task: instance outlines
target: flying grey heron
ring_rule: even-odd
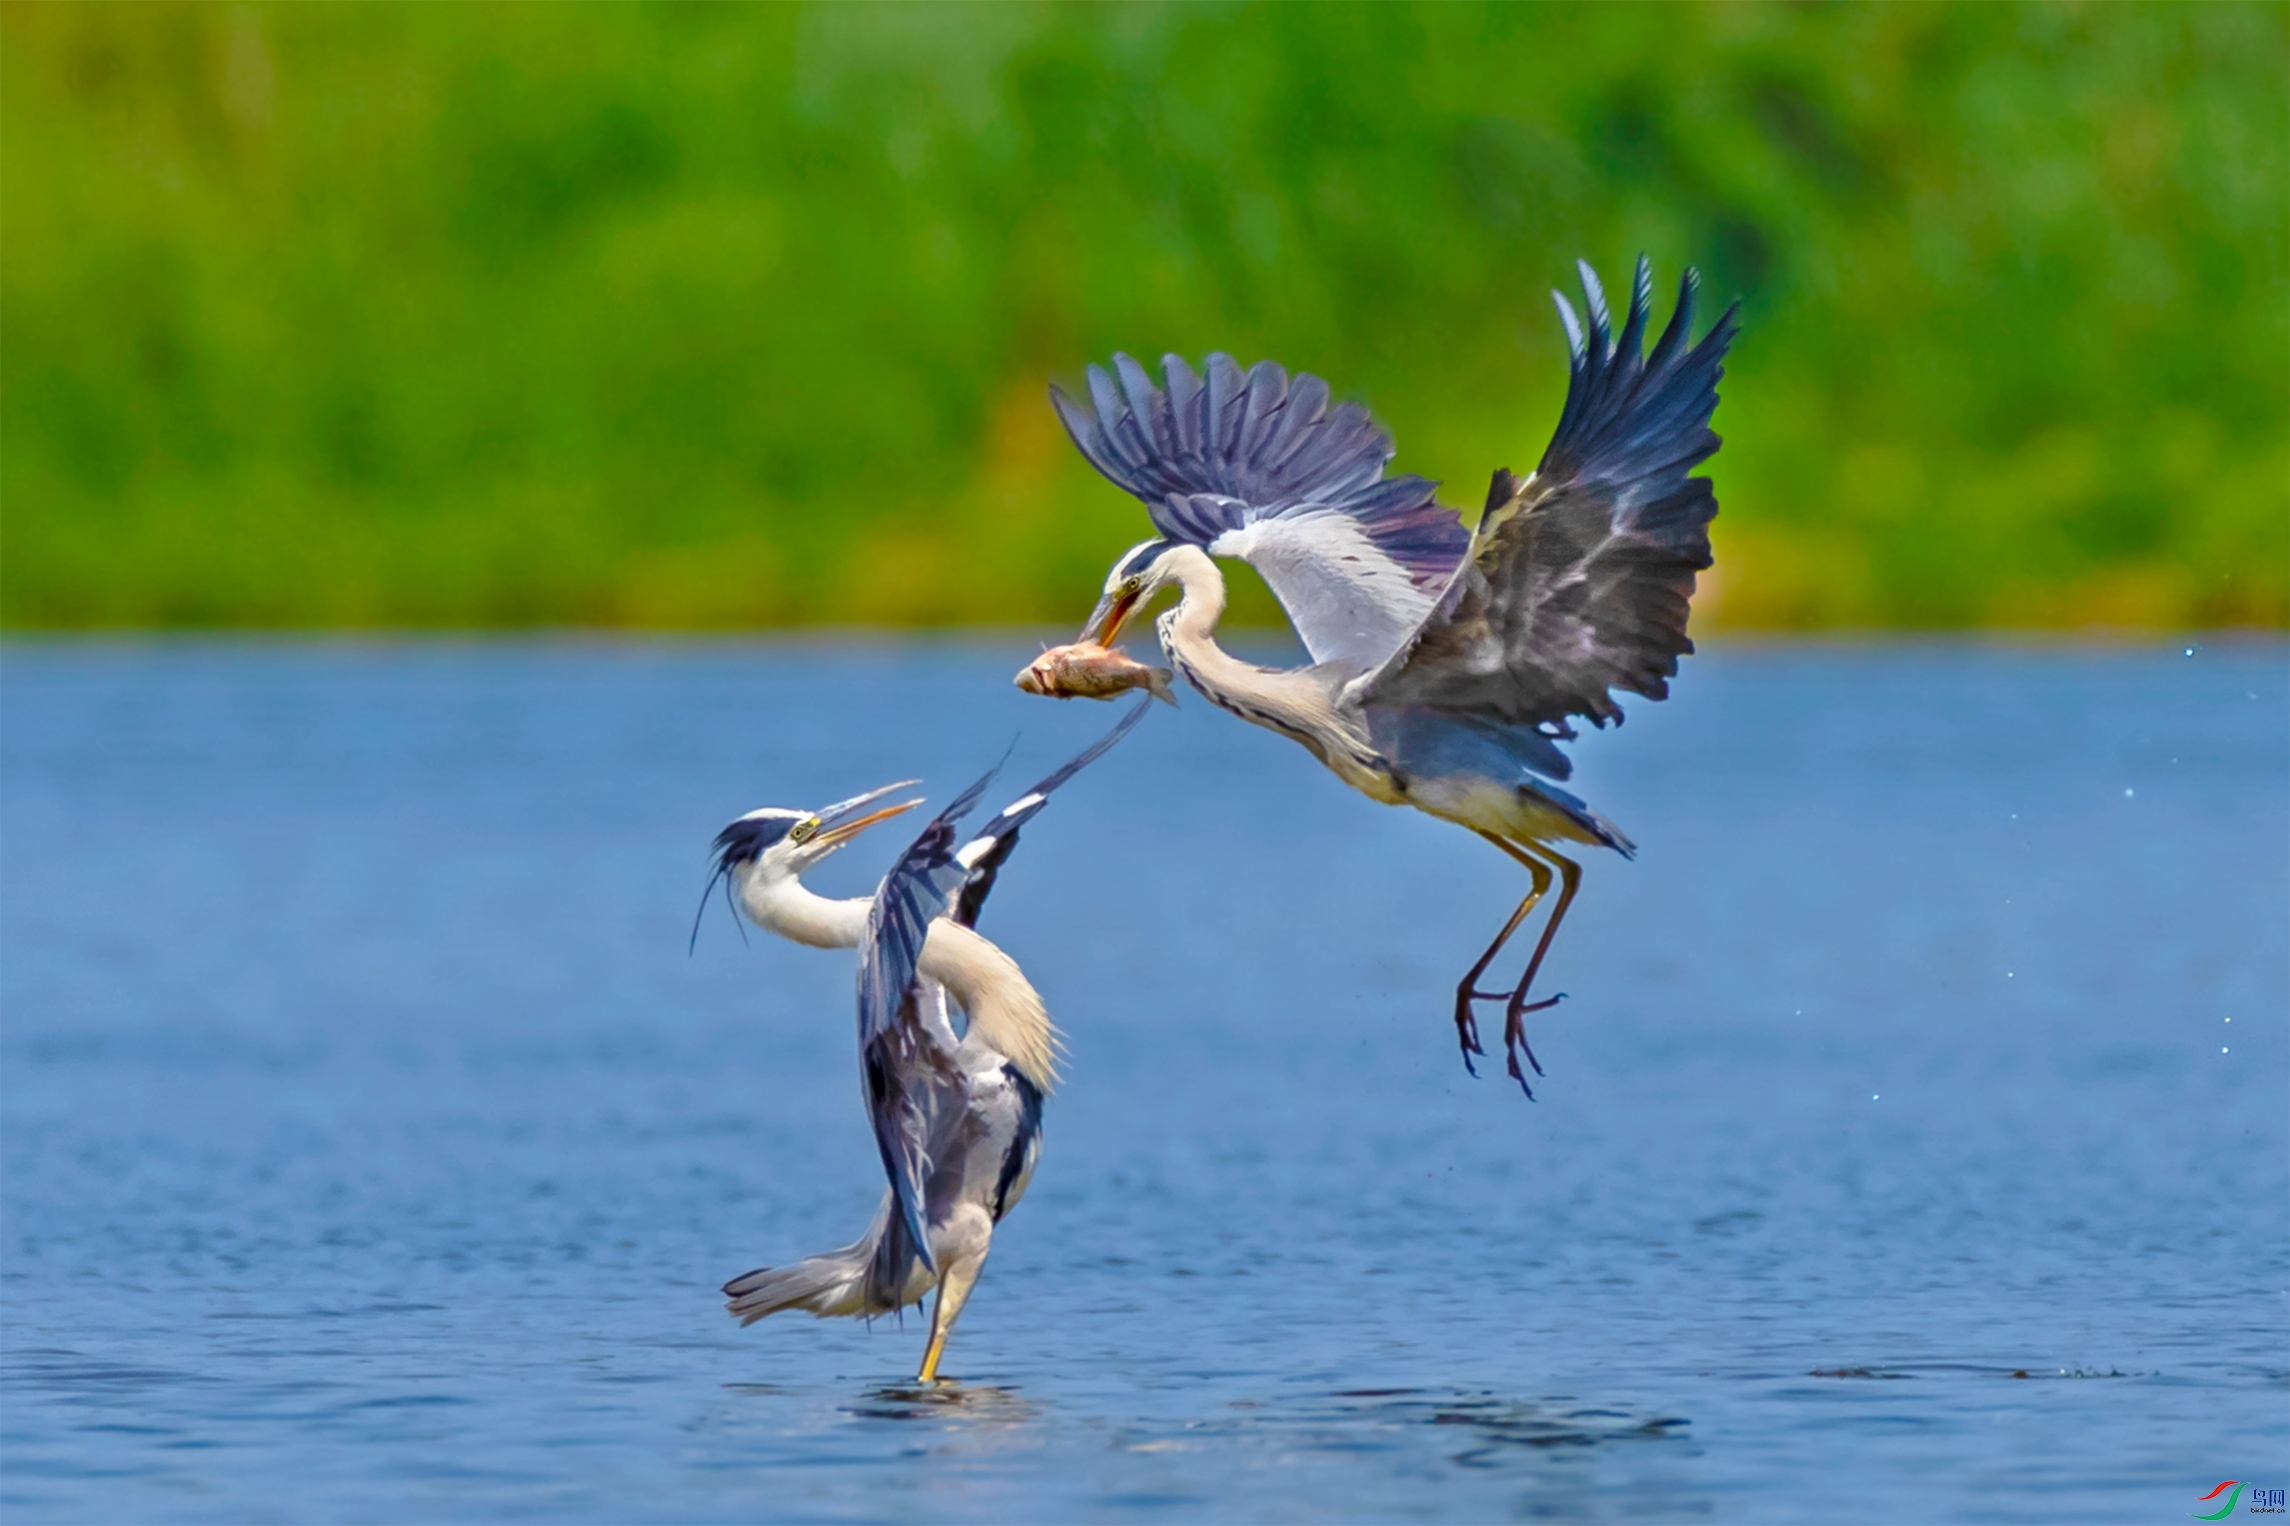
[[[1619,342],[1596,273],[1579,263],[1590,325],[1554,292],[1571,349],[1570,384],[1556,430],[1532,477],[1497,470],[1475,533],[1417,476],[1384,477],[1393,443],[1362,406],[1331,403],[1327,383],[1265,361],[1244,373],[1228,355],[1211,354],[1201,375],[1179,356],[1164,357],[1161,387],[1128,355],[1115,356],[1115,376],[1091,366],[1086,404],[1053,387],[1051,399],[1077,447],[1103,475],[1144,501],[1157,534],[1117,560],[1081,641],[1110,647],[1125,622],[1173,582],[1182,595],[1156,626],[1171,665],[1215,706],[1299,741],[1348,784],[1380,802],[1412,806],[1474,830],[1526,869],[1532,887],[1457,987],[1454,1021],[1467,1068],[1481,1048],[1473,1002],[1503,999],[1508,1073],[1533,1097],[1520,1058],[1540,1074],[1522,1018],[1561,999],[1527,1000],[1537,973],[1578,888],[1581,868],[1553,842],[1635,851],[1621,831],[1563,788],[1576,716],[1602,727],[1623,717],[1610,689],[1660,700],[1690,643],[1685,629],[1696,572],[1712,564],[1707,528],[1717,509],[1710,482],[1687,474],[1720,446],[1709,425],[1738,303],[1696,345],[1690,336],[1697,274],[1685,272],[1673,316],[1649,355],[1643,349],[1652,299],[1651,265],[1641,256]],[[1256,568],[1287,611],[1311,659],[1301,668],[1271,669],[1236,660],[1213,640],[1226,592],[1213,556],[1235,556]],[[1550,889],[1555,874],[1562,887],[1517,986],[1506,992],[1477,989],[1485,970]]]
[[[994,1226],[1022,1198],[1039,1157],[1043,1103],[1055,1084],[1055,1033],[1040,997],[1012,958],[973,930],[976,917],[1025,825],[1056,789],[1130,731],[1150,702],[1143,698],[1105,737],[1008,805],[966,843],[955,832],[994,776],[991,771],[934,818],[888,873],[872,898],[828,899],[803,888],[801,874],[873,824],[911,808],[913,801],[865,812],[897,783],[814,812],[764,809],[734,821],[716,838],[715,880],[739,881],[741,903],[758,926],[811,946],[861,948],[857,1008],[864,1094],[889,1186],[867,1235],[850,1246],[776,1269],[758,1269],[725,1284],[729,1312],[745,1325],[785,1309],[802,1308],[818,1316],[870,1316],[898,1311],[938,1290],[919,1380],[935,1380],[946,1343],[989,1254]],[[947,1008],[949,997],[967,1020],[958,1036]]]

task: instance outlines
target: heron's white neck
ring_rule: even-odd
[[[942,917],[931,923],[919,967],[924,977],[940,982],[967,1015],[969,1037],[1002,1054],[1046,1095],[1056,1084],[1056,1036],[1039,993],[1033,988],[1014,959],[972,929]]]
[[[1221,571],[1210,556],[1194,546],[1180,545],[1167,554],[1167,562],[1181,589],[1180,601],[1160,617],[1156,627],[1164,650],[1190,683],[1214,703],[1229,709],[1225,696],[1245,700],[1272,672],[1240,661],[1218,647],[1213,635],[1227,604],[1227,590]]]
[[[740,873],[739,891],[744,908],[755,925],[800,944],[818,948],[857,948],[864,934],[870,903],[867,898],[829,899],[808,890],[796,875],[782,871],[767,873],[759,863],[746,866]]]
[[[1196,547],[1182,544],[1166,554],[1166,562],[1183,591],[1179,603],[1160,617],[1157,627],[1164,651],[1181,674],[1209,701],[1252,723],[1272,729],[1299,741],[1347,781],[1380,799],[1390,793],[1388,779],[1373,769],[1374,755],[1334,709],[1330,686],[1309,669],[1273,669],[1246,663],[1221,650],[1213,636],[1226,604],[1225,581],[1211,556]]]
[[[942,985],[965,1014],[971,1035],[1011,1060],[1045,1095],[1056,1085],[1056,1035],[1039,995],[1010,956],[971,929],[941,917],[931,923],[919,963],[919,975]],[[796,875],[752,865],[742,871],[738,890],[748,915],[759,927],[795,942],[816,948],[854,948],[864,939],[871,902],[869,898],[828,899],[808,890]]]

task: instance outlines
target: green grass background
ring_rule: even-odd
[[[1438,477],[1468,511],[1495,465],[1531,468],[1555,419],[1566,371],[1548,292],[1587,254],[1617,288],[1644,249],[1666,289],[1688,261],[1746,314],[1718,416],[1719,564],[1696,611],[1700,628],[2281,626],[2290,615],[2290,10],[2281,5],[1224,6],[10,5],[0,8],[0,622],[12,628],[931,625],[1077,620],[1143,512],[1079,463],[1044,401],[1044,385],[1114,351],[1273,356],[1371,404],[1399,439],[1398,467]]]

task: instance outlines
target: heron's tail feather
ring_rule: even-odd
[[[857,1245],[780,1268],[759,1268],[724,1285],[730,1314],[744,1325],[788,1309],[801,1308],[819,1317],[864,1315],[889,1310],[868,1308],[865,1300],[868,1260]]]
[[[725,1284],[728,1312],[745,1326],[784,1310],[801,1309],[819,1317],[864,1317],[890,1313],[919,1300],[932,1284],[905,1232],[903,1217],[894,1214],[888,1194],[866,1237],[848,1246],[782,1267],[756,1269]]]

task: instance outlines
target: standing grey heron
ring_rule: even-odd
[[[955,833],[995,774],[990,771],[931,821],[868,899],[831,900],[804,889],[800,874],[874,824],[912,807],[913,801],[860,813],[897,784],[812,812],[769,809],[743,816],[717,836],[715,877],[740,882],[741,902],[759,926],[812,946],[860,947],[857,1008],[864,1094],[889,1186],[867,1235],[850,1246],[779,1268],[759,1268],[724,1285],[730,1313],[744,1325],[792,1307],[821,1316],[870,1316],[898,1311],[938,1290],[919,1380],[935,1380],[946,1342],[988,1258],[994,1227],[1023,1196],[1039,1157],[1043,1103],[1055,1084],[1055,1033],[1040,997],[1012,958],[973,930],[976,917],[1025,825],[1055,790],[1135,727],[1149,701],[1142,699],[1105,737],[1006,807],[965,843]],[[958,1036],[947,1007],[949,997],[967,1020]]]
[[[1574,717],[1600,727],[1623,718],[1613,688],[1660,700],[1690,643],[1685,630],[1696,573],[1712,564],[1707,528],[1718,507],[1709,481],[1687,474],[1720,446],[1709,425],[1738,303],[1696,344],[1690,339],[1697,274],[1685,271],[1674,314],[1649,355],[1643,349],[1652,299],[1651,265],[1641,256],[1619,342],[1596,273],[1580,262],[1588,331],[1564,296],[1553,293],[1570,342],[1570,385],[1555,432],[1532,477],[1497,470],[1475,533],[1417,476],[1384,477],[1392,440],[1358,404],[1331,406],[1327,383],[1265,361],[1244,373],[1228,355],[1211,354],[1201,375],[1179,356],[1164,357],[1161,387],[1128,355],[1115,356],[1115,377],[1092,365],[1086,404],[1052,387],[1052,402],[1081,453],[1110,480],[1144,501],[1157,534],[1117,560],[1081,641],[1110,647],[1125,622],[1173,582],[1182,597],[1156,624],[1171,665],[1215,706],[1299,741],[1348,784],[1379,802],[1412,806],[1475,831],[1526,869],[1532,887],[1457,987],[1454,1020],[1467,1069],[1481,1048],[1473,1002],[1504,999],[1507,1069],[1532,1098],[1520,1056],[1540,1075],[1522,1018],[1561,999],[1527,1000],[1536,975],[1579,886],[1580,866],[1551,845],[1570,842],[1635,853],[1627,836],[1558,784],[1572,769],[1557,743],[1575,738]],[[1213,556],[1234,556],[1255,567],[1288,612],[1311,662],[1279,670],[1236,660],[1213,640],[1226,590]],[[1554,869],[1562,887],[1520,980],[1509,992],[1478,990],[1479,978],[1552,886]]]

